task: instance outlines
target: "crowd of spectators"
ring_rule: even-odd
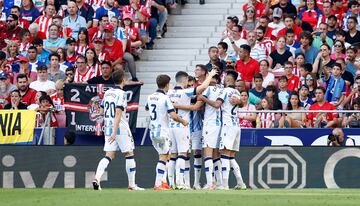
[[[45,120],[45,116],[51,111],[51,119],[50,123],[52,127],[60,126],[65,128],[64,83],[101,84],[114,84],[111,77],[112,71],[119,69],[127,69],[132,77],[126,83],[131,84],[143,83],[137,79],[135,61],[139,59],[139,54],[145,49],[152,50],[156,39],[163,38],[166,31],[165,23],[168,15],[168,10],[175,2],[164,0],[30,0],[8,1],[0,0],[0,109],[30,109],[38,111],[37,126],[41,126]]]
[[[226,27],[221,34],[218,45],[209,48],[209,63],[196,66],[195,73],[198,83],[202,81],[206,72],[214,68],[220,70],[220,80],[228,70],[235,70],[240,74],[237,84],[243,102],[243,110],[258,110],[258,113],[239,113],[241,125],[245,127],[269,128],[274,127],[328,127],[345,126],[358,127],[360,113],[349,114],[321,113],[293,113],[289,114],[261,112],[260,110],[345,110],[350,109],[359,110],[360,104],[359,94],[360,88],[360,61],[359,0],[319,0],[293,1],[283,0],[265,1],[249,0],[239,12],[242,17],[232,16],[227,18]],[[51,126],[64,126],[64,100],[63,91],[65,83],[112,84],[111,74],[114,70],[127,68],[131,75],[129,83],[138,82],[135,63],[143,49],[153,49],[156,38],[163,38],[166,30],[165,24],[169,8],[174,1],[160,0],[57,0],[34,0],[6,1],[0,0],[0,70],[0,109],[36,109],[42,117],[52,108],[57,111],[51,119]],[[45,119],[39,118],[38,125]]]
[[[236,88],[240,91],[243,104],[243,111],[260,111],[256,113],[239,113],[241,127],[271,128],[276,127],[296,128],[311,127],[323,128],[336,127],[359,127],[360,113],[334,113],[301,112],[283,113],[278,110],[359,110],[360,102],[360,27],[359,1],[355,0],[346,1],[340,0],[316,0],[296,1],[281,0],[277,1],[266,1],[249,0],[243,7],[243,17],[233,16],[227,17],[226,28],[222,33],[218,45],[209,48],[209,56],[210,60],[207,65],[198,65],[197,71],[203,68],[209,70],[215,68],[222,73],[219,82],[227,71],[234,70],[240,73]],[[276,110],[273,112],[264,112],[260,110]],[[197,79],[199,72],[195,72]]]

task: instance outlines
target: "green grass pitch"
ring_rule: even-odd
[[[348,206],[352,205],[356,206],[360,205],[360,189],[298,189],[287,190],[281,189],[257,190],[234,191],[236,190],[224,191],[206,191],[202,190],[196,191],[192,190],[184,191],[154,191],[149,189],[145,191],[130,191],[123,189],[109,189],[105,188],[101,191],[94,191],[90,189],[0,189],[0,205],[5,206],[66,206],[70,205],[79,206],[107,206],[111,205],[124,206],[140,205],[141,206],[160,206],[164,205],[169,206],[190,206],[194,205],[199,206],[210,206],[215,205],[219,206],[236,205],[243,205],[250,206],[255,205],[298,206],[302,205],[307,206],[313,205],[318,206],[344,205]]]

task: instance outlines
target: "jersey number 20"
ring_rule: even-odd
[[[105,102],[105,118],[109,118],[110,115],[110,118],[115,118],[116,111],[115,104],[114,102]]]

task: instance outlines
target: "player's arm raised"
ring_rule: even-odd
[[[196,94],[198,95],[202,93],[209,85],[211,81],[211,80],[214,76],[218,74],[218,71],[216,69],[212,69],[208,74],[205,80],[200,86],[196,87]]]

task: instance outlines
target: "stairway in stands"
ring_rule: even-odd
[[[144,108],[147,96],[156,90],[156,76],[160,74],[168,74],[172,79],[171,83],[174,85],[174,77],[176,72],[180,70],[186,71],[192,75],[196,64],[206,64],[208,61],[207,49],[211,46],[216,45],[220,39],[221,32],[225,29],[226,17],[230,15],[237,15],[240,19],[243,14],[242,7],[246,0],[206,0],[206,5],[199,5],[199,0],[188,0],[189,3],[182,7],[179,15],[170,15],[167,22],[168,27],[168,31],[165,38],[156,40],[154,50],[145,50],[141,55],[141,60],[137,62],[138,78],[145,83],[141,90],[139,113],[138,114],[137,127],[142,128],[146,127],[146,121],[148,114]]]

